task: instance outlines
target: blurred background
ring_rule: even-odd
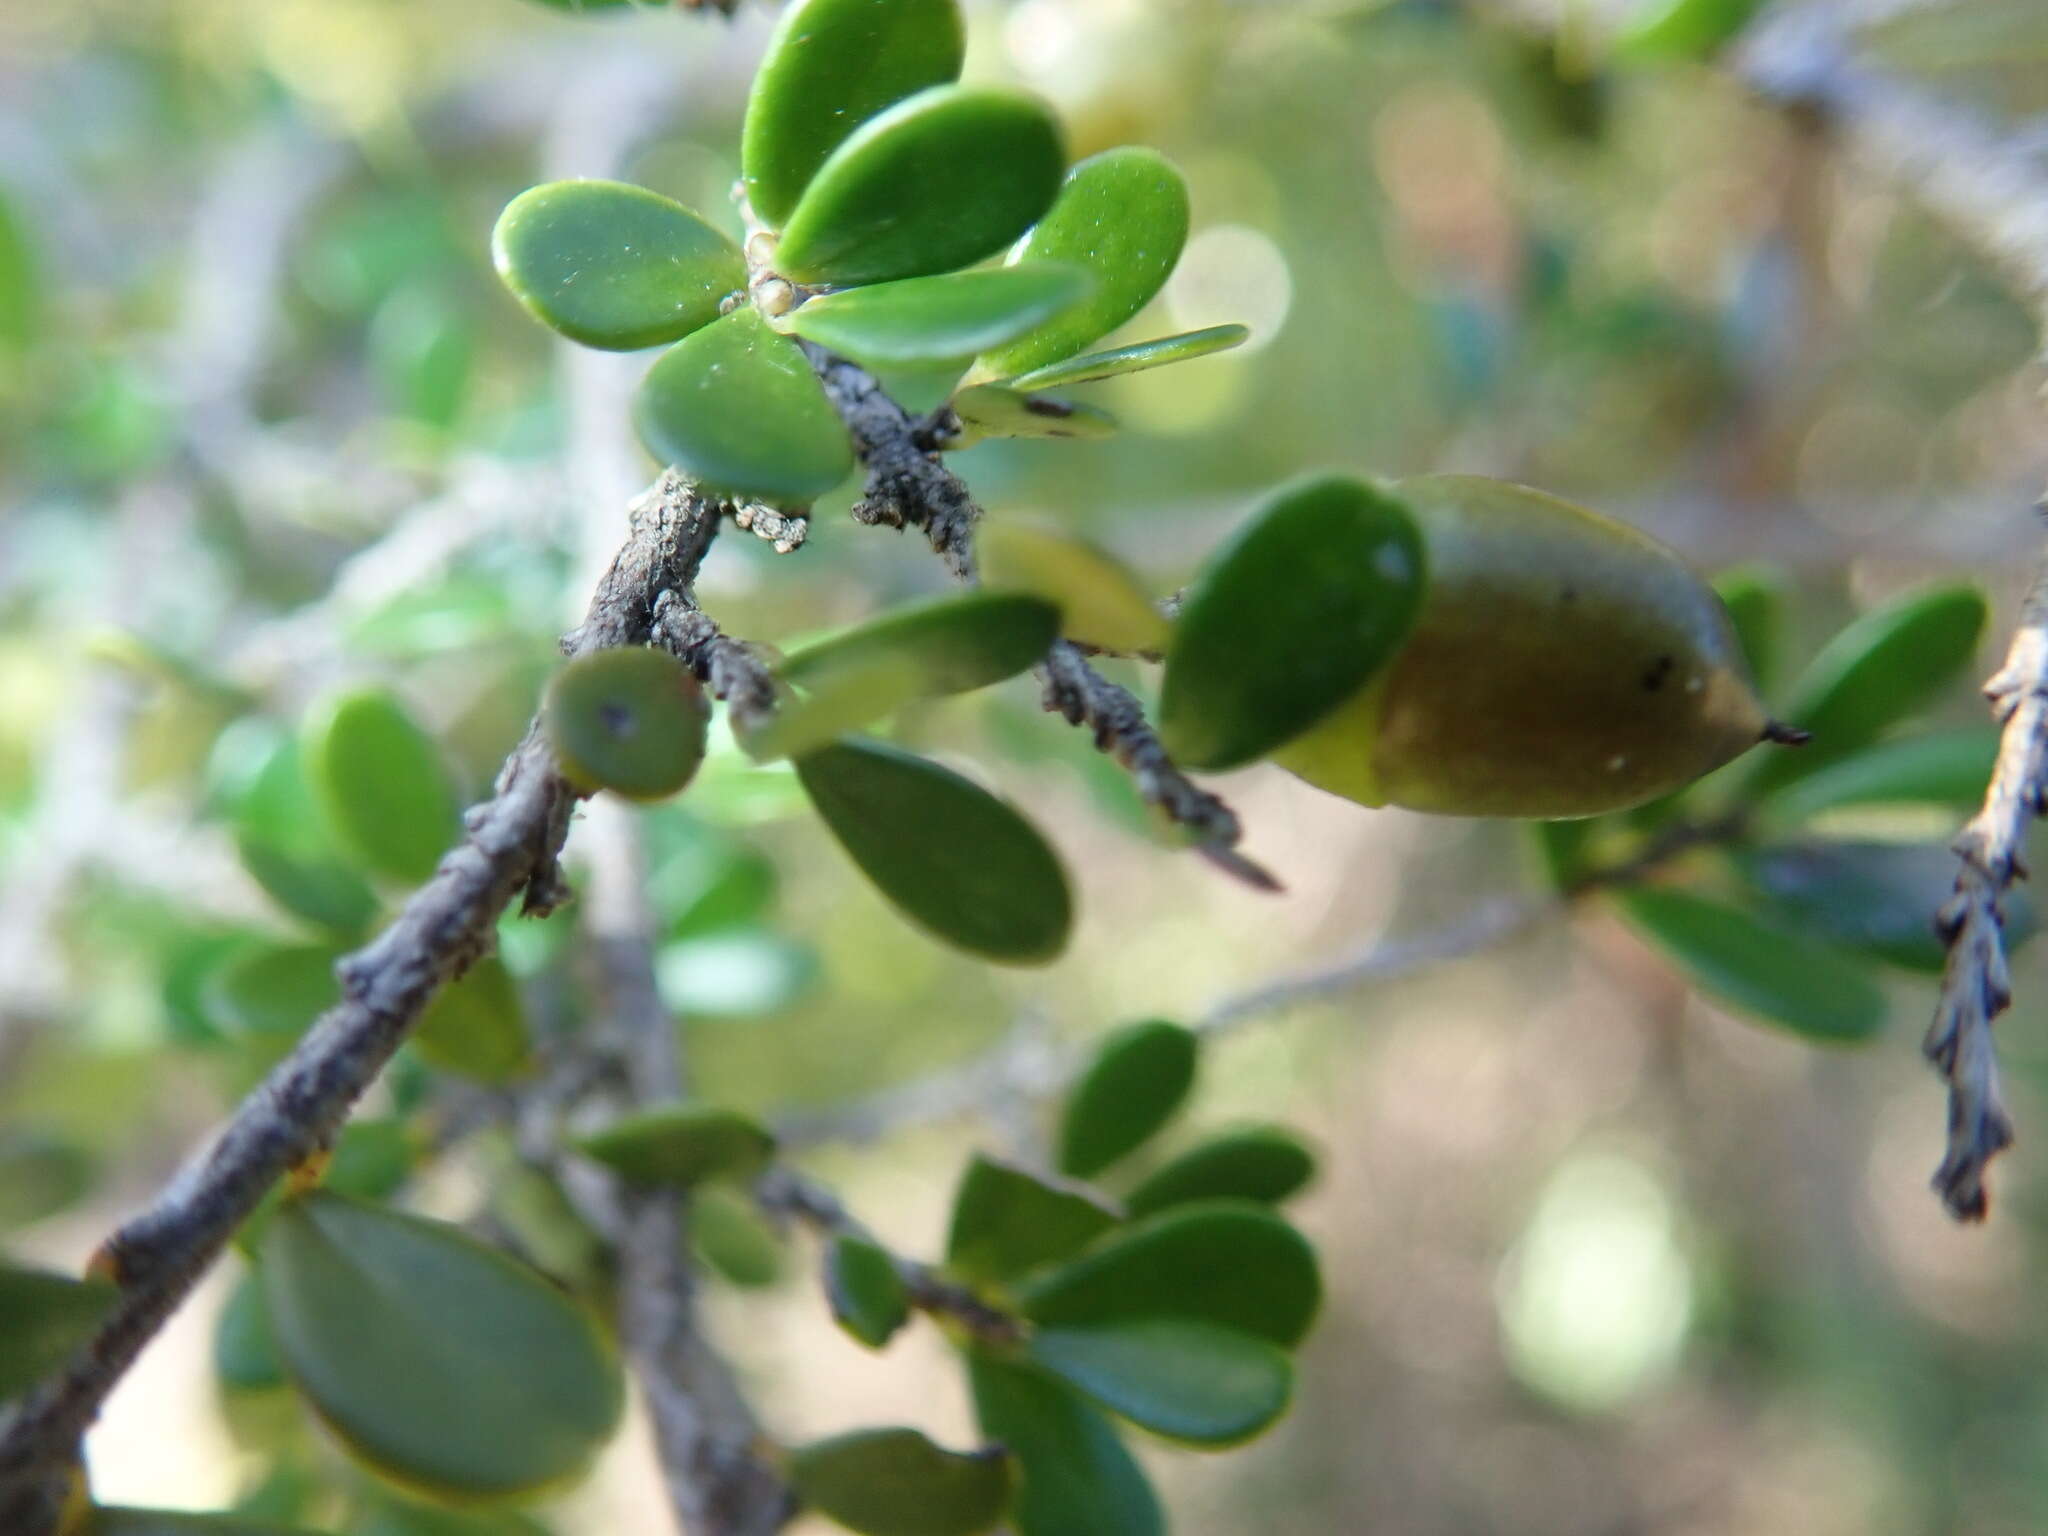
[[[201,1140],[280,1045],[222,1003],[219,968],[253,944],[305,940],[242,870],[223,811],[313,698],[344,680],[388,682],[431,724],[471,795],[486,790],[651,465],[625,432],[622,402],[644,360],[567,355],[516,309],[489,270],[496,210],[534,180],[588,174],[638,180],[730,226],[738,109],[773,13],[569,16],[516,0],[8,0],[0,9],[0,1230],[9,1255],[71,1268]],[[1241,352],[1095,388],[1127,430],[1104,443],[986,444],[956,460],[986,505],[1065,520],[1171,592],[1264,488],[1307,467],[1477,471],[1526,480],[1640,523],[1709,569],[1762,559],[1793,574],[1801,657],[1857,609],[1941,573],[1978,575],[2004,634],[2039,541],[2029,506],[2048,472],[2034,328],[1992,272],[1891,191],[1704,68],[1573,72],[1546,46],[1439,4],[1306,0],[1022,0],[974,5],[969,76],[1021,80],[1059,104],[1076,153],[1151,142],[1186,170],[1197,226],[1179,274],[1130,336],[1239,319],[1256,333]],[[1891,1033],[1858,1053],[1825,1052],[1717,1011],[1597,910],[1415,979],[1260,1021],[1210,1055],[1196,1122],[1279,1118],[1312,1134],[1326,1161],[1300,1216],[1322,1250],[1330,1296],[1291,1419],[1230,1456],[1147,1449],[1179,1532],[2010,1536],[2048,1528],[2048,970],[2029,954],[2003,1035],[2020,1132],[1986,1228],[1950,1226],[1925,1184],[1942,1145],[1942,1091],[1917,1054],[1932,986],[1898,983]],[[636,814],[655,868],[664,982],[704,1096],[780,1118],[821,1109],[1035,1032],[1078,1039],[1139,1016],[1197,1017],[1226,996],[1389,934],[1426,933],[1533,879],[1520,829],[1359,810],[1265,767],[1220,781],[1287,894],[1262,898],[1164,845],[1126,783],[1020,681],[905,717],[898,733],[999,783],[1054,833],[1081,892],[1077,943],[1049,970],[1004,973],[952,956],[905,927],[844,863],[781,770],[720,750],[677,805]],[[870,1357],[832,1327],[800,1244],[767,1286],[713,1285],[710,1321],[781,1437],[900,1419],[965,1442],[966,1394],[929,1327]],[[95,1486],[108,1501],[216,1508],[249,1492],[274,1429],[223,1396],[210,1359],[231,1262],[148,1353],[89,1442]],[[792,557],[728,534],[702,590],[728,630],[774,644],[943,586],[922,545],[838,518],[844,491]],[[934,1255],[966,1150],[1031,1148],[1043,1116],[1018,1093],[989,1113],[806,1146],[799,1157],[905,1252]],[[1967,0],[1905,17],[1870,46],[1973,110],[2022,124],[2048,109],[2048,23],[2035,0]],[[539,1519],[561,1534],[667,1530],[642,1432]],[[574,1018],[557,925],[509,927],[505,954],[541,1011]],[[421,1208],[465,1218],[493,1194],[488,1145],[452,1157],[415,1191]],[[425,1067],[403,1062],[364,1113],[392,1117],[432,1098]]]

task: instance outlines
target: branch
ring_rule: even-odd
[[[949,572],[961,582],[974,582],[973,529],[983,512],[959,477],[945,466],[929,441],[924,422],[902,409],[865,370],[808,343],[804,348],[850,433],[868,476],[864,494],[851,510],[855,520],[866,525],[920,529]],[[1190,834],[1197,850],[1219,868],[1259,890],[1281,889],[1272,875],[1236,849],[1243,829],[1227,803],[1196,785],[1173,762],[1134,695],[1100,675],[1073,643],[1059,640],[1035,671],[1045,688],[1045,708],[1091,730],[1096,745],[1130,771],[1142,799]]]
[[[23,1398],[0,1430],[0,1529],[17,1536],[43,1536],[54,1530],[65,1470],[76,1458],[79,1439],[114,1386],[281,1175],[322,1148],[408,1033],[436,991],[492,946],[496,919],[518,897],[527,913],[546,913],[566,895],[557,862],[578,793],[560,777],[537,727],[505,763],[492,798],[467,812],[466,834],[378,939],[338,963],[343,1000],[318,1020],[297,1047],[243,1103],[214,1144],[103,1246],[98,1263],[124,1292],[110,1320],[62,1373]],[[723,510],[667,475],[631,509],[631,534],[598,587],[582,624],[563,644],[570,653],[646,641],[663,592],[687,593]]]

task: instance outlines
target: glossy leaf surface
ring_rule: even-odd
[[[364,688],[338,694],[308,713],[301,739],[304,769],[312,796],[335,843],[370,873],[404,885],[425,882],[461,832],[456,790],[437,746],[394,695],[379,688]]]
[[[598,650],[570,660],[552,677],[542,704],[542,722],[565,777],[586,790],[606,789],[632,800],[657,800],[679,792],[693,776],[704,755],[709,706],[694,675],[675,656],[648,646],[624,646]]]
[[[589,346],[611,350],[632,350],[675,341],[717,319],[722,299],[746,285],[745,263],[733,242],[687,208],[642,187],[604,180],[569,180],[534,186],[514,199],[501,214],[492,237],[493,256],[501,279],[533,317],[566,337]]]
[[[1811,742],[1797,751],[1759,756],[1745,783],[1752,793],[1762,793],[1807,776],[1874,741],[1890,727],[1924,710],[1943,690],[1955,684],[1975,656],[1988,613],[1984,595],[1974,586],[1951,584],[1912,593],[1864,614],[1832,639],[1798,679],[1783,713],[1787,723],[1813,733]]]
[[[477,960],[463,976],[445,985],[429,1004],[411,1038],[415,1050],[430,1064],[486,1083],[503,1084],[519,1077],[531,1066],[531,1050],[524,1009],[517,984],[502,962],[492,955]]]
[[[945,1450],[913,1428],[879,1428],[855,1431],[799,1447],[790,1455],[790,1479],[803,1501],[843,1527],[866,1536],[976,1536],[995,1527],[1007,1511],[1016,1485],[1013,1459],[998,1446],[964,1453]]]
[[[677,343],[652,366],[635,397],[635,423],[643,443],[654,457],[714,493],[787,505],[807,503],[837,485],[853,469],[852,447],[840,422],[797,344],[771,330],[755,309],[747,305]]]
[[[1060,632],[1064,637],[1112,651],[1154,654],[1165,647],[1171,628],[1127,568],[1096,546],[1070,535],[1012,520],[990,518],[977,525],[973,551],[984,588],[1030,593],[1058,607]]]
[[[1091,293],[1094,280],[1081,268],[1053,263],[1032,263],[914,278],[834,291],[808,300],[789,319],[794,332],[874,371],[954,365],[956,373],[978,352],[1020,334],[1077,305]]]
[[[1159,1131],[1185,1101],[1193,1085],[1199,1058],[1199,1043],[1193,1032],[1178,1024],[1155,1020],[1129,1026],[1106,1037],[1069,1095],[1063,1110],[1058,1139],[1058,1165],[1063,1174],[1089,1179],[1133,1151]]]
[[[1041,217],[1058,189],[1065,154],[1058,127],[1042,103],[1023,92],[942,84],[907,98],[857,128],[824,162],[788,217],[773,264],[795,282],[859,285],[951,271],[996,253]]]
[[[1313,1252],[1292,1225],[1263,1207],[1226,1200],[1177,1207],[1117,1231],[1077,1259],[1034,1280],[1023,1292],[1026,1314],[1042,1326],[1093,1326],[1159,1316],[1188,1318],[1246,1332],[1286,1347],[1301,1341],[1320,1303],[1321,1284]]]
[[[1004,1283],[1074,1255],[1118,1223],[1118,1213],[1088,1188],[1048,1180],[1016,1165],[977,1153],[965,1169],[953,1205],[946,1255],[947,1268],[973,1282]]]
[[[1273,1342],[1236,1330],[1178,1318],[1140,1318],[1096,1327],[1037,1329],[1027,1345],[1030,1358],[1105,1408],[1157,1434],[1201,1446],[1226,1446],[1257,1435],[1283,1414],[1291,1397],[1293,1370],[1287,1354]]]
[[[113,1285],[97,1281],[83,1281],[44,1271],[0,1265],[0,1400],[11,1398],[49,1376],[92,1337],[120,1298]]]
[[[712,1178],[750,1178],[764,1168],[775,1152],[775,1138],[755,1121],[732,1110],[700,1106],[674,1106],[643,1111],[616,1121],[576,1143],[580,1151],[603,1162],[634,1182],[688,1188]]]
[[[1159,721],[1162,738],[1182,765],[1213,771],[1245,764],[1299,736],[1359,691],[1399,650],[1422,604],[1428,577],[1420,532],[1400,502],[1354,478],[1328,475],[1279,492],[1205,567],[1190,590],[1177,621],[1161,690]]]
[[[755,214],[772,227],[782,223],[824,161],[859,125],[907,96],[957,79],[965,49],[964,22],[956,0],[800,0],[783,11],[756,74],[747,104],[741,143],[743,179]]]
[[[1156,295],[1172,272],[1187,239],[1190,213],[1186,183],[1169,161],[1148,147],[1126,146],[1102,152],[1076,163],[1067,174],[1052,205],[1014,252],[1012,260],[1049,260],[1076,264],[1096,276],[1095,296],[1023,338],[988,352],[979,371],[989,378],[1017,374],[1071,357],[1136,314]]]
[[[853,1338],[871,1348],[881,1348],[909,1318],[909,1300],[891,1255],[867,1239],[843,1233],[835,1236],[827,1247],[825,1261],[825,1290],[834,1319]]]
[[[1618,898],[1628,918],[1702,990],[1741,1010],[1814,1040],[1859,1043],[1879,1033],[1886,1022],[1886,1001],[1868,966],[1843,952],[1711,899],[1676,890],[1642,889]]]
[[[1314,1176],[1314,1156],[1295,1134],[1278,1126],[1249,1128],[1220,1134],[1189,1149],[1156,1169],[1131,1191],[1125,1202],[1134,1219],[1174,1206],[1210,1199],[1243,1199],[1274,1205],[1296,1194]]]
[[[1023,391],[1048,390],[1095,382],[1212,355],[1242,345],[1251,335],[1243,325],[1225,324],[1170,335],[1124,346],[1079,355],[1041,366],[1002,380],[1007,387]]]
[[[1031,1365],[999,1360],[977,1350],[968,1355],[969,1380],[978,1421],[985,1437],[1008,1448],[1021,1464],[1023,1479],[1012,1518],[1019,1536],[1165,1536],[1166,1521],[1152,1487],[1111,1424],[1073,1390]]]
[[[362,1459],[403,1483],[451,1497],[503,1498],[539,1490],[580,1473],[610,1437],[623,1405],[618,1361],[591,1318],[538,1274],[449,1226],[317,1191],[285,1202],[269,1224],[260,1265],[273,1333],[289,1372],[322,1417]]]
[[[904,916],[935,937],[988,959],[1021,965],[1050,961],[1065,947],[1073,906],[1063,867],[1039,833],[1013,808],[947,768],[880,742],[849,738],[808,754],[796,762],[799,778],[814,807],[849,856]]]

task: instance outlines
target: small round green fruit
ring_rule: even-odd
[[[680,791],[692,778],[704,755],[709,706],[695,677],[673,655],[646,647],[621,647],[596,651],[570,661],[551,681],[542,705],[543,726],[566,779],[587,793],[604,789],[634,800],[659,800]]]

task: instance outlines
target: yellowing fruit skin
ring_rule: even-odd
[[[1368,805],[1392,804],[1439,814],[1552,819],[1597,815],[1651,801],[1721,766],[1759,742],[1769,721],[1748,677],[1730,620],[1717,595],[1667,547],[1638,531],[1538,491],[1480,477],[1440,475],[1402,481],[1392,487],[1418,520],[1429,565],[1429,586],[1414,627],[1394,661],[1364,690],[1274,758],[1318,787]]]

